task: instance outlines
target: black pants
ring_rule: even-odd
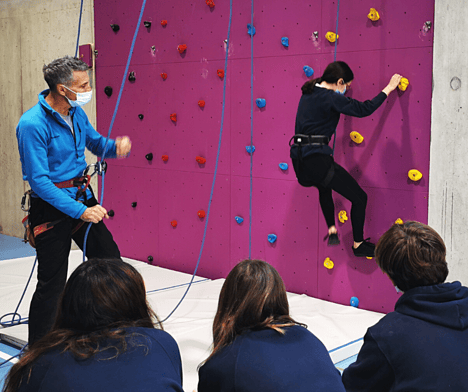
[[[359,242],[363,241],[363,229],[365,218],[365,214],[367,203],[367,195],[352,176],[342,167],[335,162],[332,156],[321,154],[313,154],[304,158],[300,161],[297,159],[293,159],[293,164],[298,180],[300,184],[307,187],[314,186],[319,190],[319,198],[322,211],[328,227],[335,225],[335,210],[332,195],[332,189],[350,201],[352,205],[350,214],[353,232],[354,241]],[[329,183],[325,187],[322,183],[332,165],[334,166],[334,175]]]
[[[38,262],[38,282],[30,305],[29,318],[29,345],[41,338],[49,331],[53,324],[57,308],[57,301],[64,288],[67,279],[68,261],[72,238],[82,250],[83,248],[85,234],[89,223],[85,223],[72,237],[72,231],[80,221],[64,214],[48,203],[39,198],[31,198],[30,221],[32,228],[43,223],[63,219],[51,229],[35,237]],[[105,224],[101,221],[97,224],[92,224],[86,244],[86,258],[120,258],[120,253],[118,248]],[[98,203],[94,197],[84,203],[90,208]]]

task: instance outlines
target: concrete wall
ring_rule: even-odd
[[[25,215],[20,208],[21,196],[29,187],[27,183],[23,184],[15,130],[18,121],[22,114],[37,103],[37,94],[47,88],[42,73],[42,66],[56,58],[66,55],[74,55],[78,27],[80,0],[44,0],[40,1],[2,0],[0,4],[0,46],[1,50],[0,63],[0,132],[0,233],[22,238],[24,231],[21,221]],[[85,0],[84,5],[80,43],[90,43],[94,41],[93,0]],[[95,124],[95,100],[85,107],[91,122]]]
[[[467,241],[468,203],[468,160],[467,156],[468,138],[468,48],[466,44],[468,37],[468,32],[464,27],[468,18],[468,3],[463,0],[436,0],[434,30],[435,34],[434,53],[431,147],[430,187],[429,210],[429,224],[439,232],[446,242],[450,280],[460,280],[463,284],[468,285],[468,266],[465,245]]]

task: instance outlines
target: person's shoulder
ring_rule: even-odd
[[[128,332],[137,336],[140,335],[146,336],[148,338],[154,343],[158,344],[164,348],[167,351],[179,352],[178,344],[174,338],[167,332],[163,330],[154,328],[135,327],[137,328],[131,328],[127,329]]]
[[[19,121],[18,125],[21,126],[35,125],[39,124],[43,122],[45,117],[45,112],[40,103],[37,103],[32,107],[25,112],[24,112]]]

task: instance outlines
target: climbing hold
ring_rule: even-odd
[[[345,210],[341,210],[338,215],[338,218],[341,223],[345,223],[348,219],[347,214]]]
[[[199,102],[198,100],[198,106],[202,108],[205,107],[205,102],[204,100],[200,100]]]
[[[110,86],[106,86],[104,90],[105,94],[109,97],[112,95],[113,91],[112,87]]]
[[[137,206],[137,202],[132,202],[131,206],[134,208]]]
[[[148,161],[152,161],[153,159],[153,154],[151,153],[149,153],[145,155],[145,157]]]
[[[398,218],[395,222],[395,224],[404,224],[404,221],[400,218]]]
[[[311,77],[313,75],[314,71],[310,66],[306,65],[303,67],[304,73],[305,73],[307,77]]]
[[[334,268],[334,262],[328,257],[327,257],[324,262],[324,267],[331,270],[332,269]]]
[[[350,301],[350,305],[357,308],[359,305],[359,300],[358,298],[353,296],[354,297],[351,297]]]
[[[147,258],[148,262],[152,262],[154,260],[153,257],[154,256],[149,255]]]
[[[225,77],[224,76],[224,70],[222,69],[218,69],[217,71],[217,75],[221,78]]]
[[[374,258],[372,257],[366,257],[367,259],[372,260]]]
[[[162,19],[161,24],[163,27],[167,26],[168,23],[167,20],[163,20]]]
[[[409,84],[409,83],[408,79],[403,77],[404,78],[401,78],[400,82],[398,86],[398,87],[401,91],[405,91],[407,88]]]
[[[116,24],[111,24],[110,26],[114,32],[118,32],[120,30],[120,26]]]
[[[175,228],[176,226],[177,228],[177,224],[178,224],[176,220],[172,220],[174,221],[171,221],[171,226]]]
[[[361,144],[364,140],[363,136],[357,132],[356,131],[352,131],[350,134],[351,139],[357,144]]]
[[[281,40],[282,45],[286,47],[289,47],[289,38],[287,37],[282,37]]]
[[[166,80],[168,75],[166,74],[168,73],[161,73],[161,76],[163,80]]]
[[[238,224],[241,224],[244,220],[242,217],[238,216],[236,216],[235,219]]]
[[[200,156],[196,156],[196,161],[200,164],[204,164],[206,163],[206,159],[205,158]]]
[[[140,120],[143,120],[144,116],[143,114],[139,114],[138,116]]]
[[[181,54],[185,52],[187,48],[187,45],[183,44],[179,45],[178,45],[177,49],[179,52]]]
[[[199,210],[197,214],[200,218],[204,218],[206,215],[205,211],[203,210]]]
[[[177,114],[175,113],[173,113],[170,115],[170,119],[174,122],[178,121],[177,120]]]
[[[339,35],[338,35],[333,32],[330,31],[326,33],[325,37],[330,43],[334,43],[339,37]]]
[[[144,25],[146,28],[150,28],[151,26],[151,22],[149,21],[144,21]]]
[[[275,241],[276,243],[277,238],[277,235],[273,234],[268,234],[268,243],[269,241],[272,245]]]
[[[247,24],[248,32],[249,35],[251,36],[255,35],[256,31],[255,27],[250,24]]]
[[[432,22],[430,21],[426,21],[424,25],[426,30],[426,31],[430,30],[432,26]]]
[[[246,150],[249,154],[253,154],[251,153],[255,152],[255,146],[249,146],[251,145],[247,146],[246,145]]]
[[[169,158],[168,155],[162,155],[162,160],[165,162],[167,162]]]
[[[211,8],[213,8],[215,5],[214,0],[206,0],[206,4]]]
[[[256,105],[260,108],[264,108],[266,105],[266,100],[262,98],[257,98],[256,101]]]
[[[108,213],[109,217],[113,217],[115,214],[114,209],[113,211],[112,209],[108,211]]]
[[[280,169],[284,171],[288,169],[288,164],[286,163],[280,163],[279,165]]]
[[[422,177],[423,176],[421,172],[415,169],[411,169],[413,170],[409,170],[408,175],[409,179],[416,182],[417,181],[419,181]]]
[[[313,34],[314,38],[317,39],[318,39],[319,35],[319,32],[318,31],[314,31]]]
[[[131,71],[129,75],[128,80],[132,82],[136,80],[135,73],[134,71]]]
[[[370,11],[368,15],[367,15],[370,20],[374,22],[379,20],[380,18],[379,14],[375,8],[370,8]]]

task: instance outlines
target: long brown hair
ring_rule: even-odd
[[[303,94],[310,94],[314,91],[315,84],[319,84],[324,81],[331,84],[337,83],[339,79],[343,79],[345,84],[350,82],[354,79],[354,75],[351,69],[348,64],[342,61],[335,61],[327,66],[321,77],[308,81],[304,84],[301,88]]]
[[[22,357],[11,369],[5,383],[4,392],[17,392],[22,382],[28,382],[35,362],[40,356],[53,349],[59,349],[63,352],[70,352],[78,359],[87,359],[99,352],[106,350],[113,350],[112,359],[127,349],[125,328],[134,327],[154,328],[156,323],[162,330],[162,325],[147,301],[144,282],[142,277],[135,268],[119,259],[91,259],[79,265],[71,275],[59,300],[56,318],[51,331],[41,339],[31,345]],[[111,346],[103,347],[99,344],[108,339],[114,342]]]
[[[266,262],[258,260],[244,260],[238,264],[231,270],[224,283],[220,294],[217,312],[213,324],[213,351],[206,361],[210,359],[220,350],[234,341],[237,336],[248,330],[255,330],[270,328],[282,334],[286,332],[281,328],[296,325],[306,326],[290,318],[288,301],[284,284],[276,269]]]

